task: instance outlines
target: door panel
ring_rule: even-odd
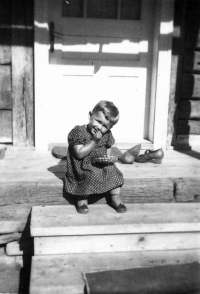
[[[49,52],[49,100],[47,104],[49,127],[51,131],[48,136],[49,143],[56,142],[65,142],[67,135],[71,128],[78,124],[86,124],[88,121],[88,113],[98,101],[103,100],[113,101],[119,108],[120,114],[120,119],[118,124],[112,129],[117,143],[121,143],[142,142],[143,139],[148,137],[148,119],[145,119],[145,115],[149,113],[150,88],[152,57],[154,1],[136,1],[140,10],[133,16],[126,7],[135,1],[122,1],[122,7],[117,6],[116,18],[113,18],[112,10],[115,4],[121,1],[112,1],[113,3],[110,8],[110,12],[102,17],[102,8],[99,4],[99,11],[92,13],[92,0],[88,1],[90,8],[84,6],[86,2],[82,1],[83,7],[83,18],[78,9],[74,13],[80,17],[73,17],[61,16],[68,14],[63,9],[63,1],[49,0],[48,15],[48,23],[52,22],[54,25],[53,39],[54,45]],[[50,117],[55,117],[55,113],[60,114],[52,121]],[[93,14],[96,18],[89,18]],[[128,19],[136,17],[137,20]],[[102,1],[107,4],[109,1]]]

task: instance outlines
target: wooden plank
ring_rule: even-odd
[[[11,62],[11,58],[10,39],[10,11],[11,7],[10,4],[10,0],[5,0],[7,1],[1,1],[0,6],[0,34],[1,38],[0,51],[0,64],[4,64],[9,63]]]
[[[50,256],[33,256],[32,260],[32,264],[30,286],[30,294],[43,294],[44,292],[47,294],[79,293],[83,294],[85,285],[82,274],[84,272],[91,272],[105,270],[114,270],[153,266],[161,266],[169,264],[184,264],[200,260],[200,250],[178,250],[174,251],[154,251],[111,253],[85,254],[77,254]]]
[[[200,72],[200,52],[198,51],[190,50],[186,50],[184,54],[183,66],[183,70],[187,71],[191,71]]]
[[[17,232],[19,232],[21,226],[21,222],[16,220],[1,220],[0,218],[0,237],[3,234],[7,234]]]
[[[187,4],[188,6],[186,18],[185,35],[185,46],[188,48],[200,48],[200,33],[199,29],[200,9],[200,4],[198,0],[194,0],[196,1],[188,1]]]
[[[15,256],[11,257],[7,256],[4,251],[4,253],[0,255],[0,293],[4,294],[7,293],[11,294],[15,293],[17,294],[20,282],[20,272],[23,266],[23,260],[22,256]]]
[[[138,234],[130,234],[108,235],[69,236],[43,237],[34,237],[34,254],[37,255],[60,254],[85,253],[115,252],[139,251],[154,250],[174,250],[179,249],[183,250],[190,249],[196,249],[200,248],[200,232],[190,232],[185,233],[160,233]]]
[[[175,198],[178,202],[195,201],[195,197],[199,196],[200,194],[200,183],[199,179],[192,179],[184,178],[180,178],[176,180],[176,191]]]
[[[181,100],[179,106],[178,117],[182,119],[200,119],[200,100]]]
[[[179,101],[179,97],[181,78],[182,63],[182,59],[184,44],[184,32],[186,8],[186,1],[180,1],[176,0],[174,3],[174,24],[173,28],[172,49],[172,54],[171,75],[170,84],[169,107],[168,113],[167,142],[167,146],[171,146],[175,140],[177,131],[177,127],[176,123],[177,117],[177,105]]]
[[[20,239],[21,235],[20,233],[12,233],[10,234],[0,235],[0,244],[5,244],[9,242],[13,242],[12,241]]]
[[[10,24],[6,27],[1,28],[1,23],[0,25],[0,34],[1,38],[0,51],[0,64],[3,65],[7,64],[7,65],[11,63],[11,47],[10,42],[11,44],[11,38],[10,36],[11,32],[10,28]],[[3,26],[5,26],[4,24]]]
[[[13,141],[14,145],[23,145],[34,146],[34,137],[33,114],[33,27],[29,27],[31,21],[30,16],[31,6],[33,9],[33,1],[19,1],[12,1],[12,24],[17,26],[20,25],[22,29],[18,28],[11,31],[11,39],[12,45],[18,45],[16,46],[12,46],[11,54],[12,56],[12,80],[13,102]]]
[[[1,125],[0,132],[0,143],[8,143],[12,142],[12,111],[8,110],[0,110],[0,127]]]
[[[10,65],[0,65],[0,92],[3,91],[11,91],[11,69]]]
[[[178,134],[183,135],[191,134],[200,135],[200,121],[198,120],[180,120],[179,118],[178,123]]]
[[[33,256],[34,254],[34,243],[33,238],[30,238],[28,237],[19,241],[15,241],[7,243],[6,246],[6,254],[9,256]]]
[[[172,144],[175,146],[189,146],[191,149],[191,145],[193,148],[198,147],[200,146],[200,135],[193,135],[189,134],[187,135],[178,135],[175,143]]]
[[[0,109],[7,109],[11,110],[12,108],[12,98],[11,91],[3,91],[5,92],[0,92]]]
[[[6,205],[14,203],[28,203],[33,204],[37,203],[37,205],[42,204],[65,204],[67,199],[71,199],[76,197],[72,197],[63,191],[63,182],[59,180],[57,182],[57,177],[60,177],[64,178],[65,174],[63,173],[57,173],[50,178],[51,174],[47,175],[40,171],[38,174],[37,167],[35,172],[27,172],[31,167],[22,169],[23,165],[22,163],[19,171],[16,166],[15,174],[11,171],[9,174],[8,169],[8,165],[6,165],[6,170],[2,169],[2,176],[5,179],[12,176],[15,180],[15,182],[6,183],[1,178],[0,193],[0,205]],[[138,179],[130,179],[125,177],[125,183],[121,191],[121,195],[124,202],[153,202],[169,202],[174,200],[173,192],[174,184],[171,179],[161,179],[157,178],[153,179],[144,178]],[[46,177],[47,181],[41,181]],[[32,182],[35,178],[36,183]],[[14,168],[13,164],[11,168]],[[21,180],[23,177],[23,183]],[[95,197],[96,200],[99,197]],[[40,175],[40,178],[37,177]],[[104,199],[103,203],[105,203]]]
[[[181,85],[181,94],[180,92],[181,97],[194,98],[200,98],[200,75],[198,74],[182,74]]]
[[[173,232],[200,231],[200,204],[194,203],[187,205],[175,203],[167,204],[155,203],[157,204],[127,204],[127,212],[124,214],[117,214],[109,205],[94,205],[92,206],[88,215],[77,214],[76,209],[72,206],[37,206],[32,208],[31,219],[31,236],[56,236],[79,235],[111,234],[150,233]]]

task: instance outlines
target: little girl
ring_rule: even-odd
[[[116,106],[112,102],[106,101],[100,101],[89,114],[89,122],[87,125],[75,126],[70,132],[68,136],[68,144],[69,142],[67,158],[67,171],[65,179],[65,188],[66,192],[77,196],[77,204],[76,208],[79,213],[88,213],[88,197],[94,194],[99,194],[109,192],[111,205],[117,212],[121,213],[126,211],[127,209],[125,205],[120,202],[120,188],[124,182],[123,175],[115,165],[116,164],[103,166],[92,164],[91,159],[93,156],[106,155],[109,148],[113,145],[115,141],[112,134],[111,129],[119,120],[119,112]]]

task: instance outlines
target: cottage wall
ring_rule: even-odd
[[[21,0],[17,1],[11,0],[7,0],[0,3],[0,126],[0,143],[10,143],[16,146],[34,146],[34,133],[33,110],[34,106],[33,95],[33,45],[34,41],[33,32],[33,0]]]
[[[34,94],[33,71],[33,46],[34,42],[33,23],[33,4],[34,0],[6,0],[0,2],[0,127],[0,143],[12,144],[15,146],[34,146]],[[169,105],[168,126],[167,146],[189,146],[200,145],[200,55],[199,51],[200,47],[200,0],[175,0],[174,26],[173,45],[171,80],[171,88]]]
[[[200,146],[200,0],[176,0],[175,5],[173,42],[172,53],[171,87],[168,122],[168,146],[172,145],[179,147]]]

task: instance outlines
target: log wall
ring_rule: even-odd
[[[171,79],[171,87],[168,122],[168,139],[167,146],[173,145],[178,147],[183,146],[200,146],[200,0],[176,0],[175,3],[174,26],[173,41]]]
[[[34,103],[33,98],[33,43],[34,39],[33,34],[33,0],[20,0],[16,1],[12,0],[6,0],[0,2],[0,127],[0,143],[11,143],[16,146],[34,146],[34,128],[33,107]]]

